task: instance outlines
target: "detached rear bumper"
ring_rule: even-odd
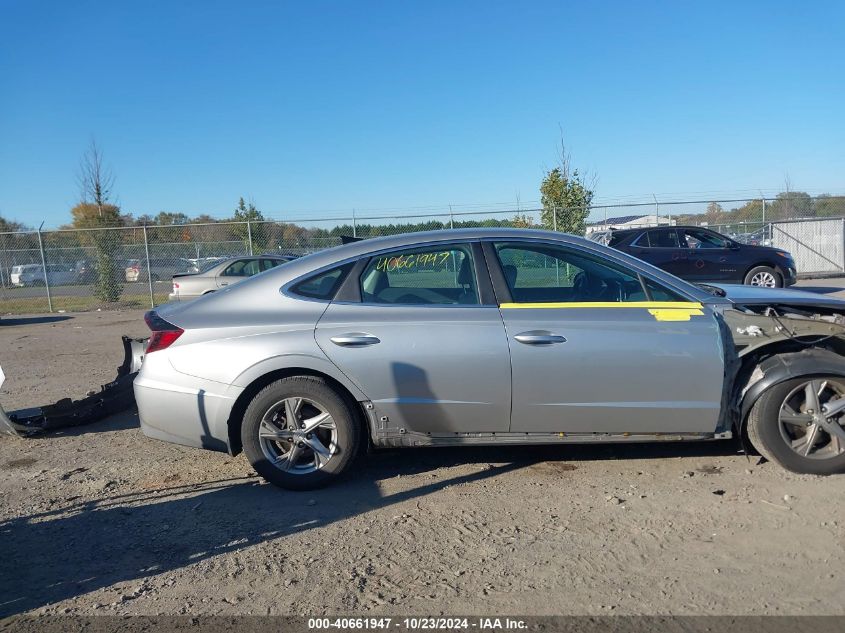
[[[134,383],[134,391],[142,431],[147,437],[182,445],[225,452],[229,452],[228,419],[237,397],[242,389],[177,372],[170,363],[165,351],[147,355],[140,373]]]

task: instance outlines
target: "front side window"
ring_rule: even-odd
[[[452,245],[420,249],[407,249],[373,257],[368,263],[360,278],[362,300],[366,303],[416,305],[473,305],[479,303],[473,261],[469,247]]]
[[[689,229],[682,231],[682,246],[689,248],[696,248],[700,249],[713,248],[725,248],[729,245],[726,239],[715,234],[701,230]]]
[[[259,260],[239,260],[234,262],[224,269],[222,275],[226,276],[247,277],[260,273]]]
[[[636,273],[611,262],[604,261],[597,257],[553,245],[516,243],[496,243],[495,248],[513,301],[519,303],[600,302],[619,302],[646,301],[647,297]]]

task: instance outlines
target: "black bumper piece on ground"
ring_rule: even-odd
[[[124,359],[117,371],[117,377],[111,382],[101,386],[100,391],[79,400],[67,398],[60,400],[54,404],[12,412],[7,415],[0,405],[0,433],[15,435],[23,437],[34,435],[52,430],[88,424],[134,406],[133,382],[143,360],[146,339],[132,339],[123,335]]]

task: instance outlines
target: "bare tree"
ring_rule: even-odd
[[[96,140],[92,137],[89,147],[81,158],[77,179],[80,189],[81,201],[96,205],[100,218],[103,219],[103,209],[109,201],[114,183],[114,177],[110,169],[103,166],[103,152],[97,145]]]

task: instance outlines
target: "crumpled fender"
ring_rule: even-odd
[[[755,368],[741,394],[741,420],[745,420],[753,405],[766,390],[775,385],[795,377],[818,375],[831,375],[845,377],[845,357],[826,349],[818,348],[811,348],[798,352],[773,355],[762,362]]]
[[[100,391],[79,400],[63,399],[53,404],[30,409],[26,409],[8,414],[0,407],[0,433],[26,437],[51,430],[87,424],[134,406],[133,381],[143,361],[146,339],[132,339],[123,335],[124,359],[117,371],[117,378],[101,387]],[[0,386],[2,386],[2,370],[0,370]]]

